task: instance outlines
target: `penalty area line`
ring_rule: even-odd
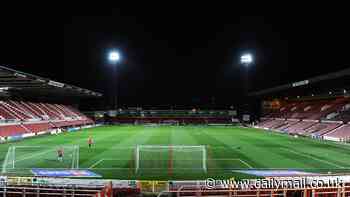
[[[250,164],[243,160],[239,158],[218,158],[216,159],[211,159],[209,160],[220,161],[238,161],[242,163],[246,166],[251,169],[253,169],[253,168]]]
[[[92,168],[96,169],[100,169],[99,168],[95,168],[95,166],[99,165],[101,162],[106,161],[128,161],[125,159],[113,159],[103,158],[99,160],[91,165],[88,169],[94,169]]]
[[[238,159],[241,163],[245,164],[248,168],[253,169],[253,167],[245,161],[240,159]]]
[[[104,160],[105,159],[101,159],[99,160],[90,166],[88,169],[92,169]]]
[[[307,154],[302,153],[292,150],[284,148],[284,150],[285,150],[292,153],[305,157],[307,157],[316,161],[317,161],[330,165],[335,166],[335,167],[344,169],[345,167],[339,165],[326,160],[323,160],[312,156]]]
[[[18,162],[33,158],[38,156],[46,154],[52,151],[55,151],[53,150],[48,150],[40,153],[34,154],[33,154],[29,156],[20,158],[21,159],[15,160],[15,163]]]

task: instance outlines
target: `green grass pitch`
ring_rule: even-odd
[[[14,170],[8,170],[8,174],[30,175],[30,168],[71,168],[75,155],[71,146],[79,145],[79,169],[89,169],[100,174],[105,178],[124,179],[161,180],[189,179],[222,178],[254,178],[251,176],[235,172],[233,170],[246,169],[273,169],[277,170],[284,169],[296,169],[309,172],[333,173],[338,172],[350,172],[350,146],[332,142],[320,141],[302,137],[296,138],[282,134],[267,132],[259,129],[249,128],[214,126],[103,126],[94,128],[86,129],[82,131],[65,133],[58,135],[48,135],[0,145],[0,156],[4,162],[9,146],[16,146],[15,166]],[[207,171],[204,171],[195,159],[202,158],[194,153],[159,152],[155,151],[147,157],[150,157],[146,167],[135,170],[135,145],[205,145],[207,153]],[[56,160],[56,149],[61,145],[65,150],[64,162],[60,163]],[[89,149],[87,145],[87,140],[90,135],[94,140],[93,148]],[[148,155],[142,155],[144,160]]]

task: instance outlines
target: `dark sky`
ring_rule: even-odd
[[[59,20],[45,21],[45,15],[36,16],[32,14],[2,19],[1,54],[0,64],[21,70],[103,93],[107,96],[111,93],[112,71],[111,65],[105,60],[109,49],[116,48],[122,53],[122,61],[118,66],[119,92],[120,102],[125,105],[189,104],[207,102],[214,96],[216,103],[234,103],[241,99],[245,69],[239,63],[239,56],[244,52],[251,52],[255,58],[255,64],[249,68],[249,84],[251,90],[258,90],[346,68],[350,66],[349,53],[350,35],[348,13],[337,10],[297,10],[273,12],[265,11],[265,13],[245,12],[240,13],[231,7],[212,8],[190,7],[158,7],[149,8],[132,6],[120,8],[102,8],[62,11]]]

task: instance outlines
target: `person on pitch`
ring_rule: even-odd
[[[93,143],[93,140],[91,136],[88,138],[88,144],[89,148],[91,148]]]
[[[62,147],[60,147],[57,151],[57,153],[58,161],[62,162],[63,161],[64,151]]]

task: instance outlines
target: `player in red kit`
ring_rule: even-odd
[[[91,136],[90,136],[88,140],[88,144],[89,148],[91,148],[93,143],[93,140]]]

